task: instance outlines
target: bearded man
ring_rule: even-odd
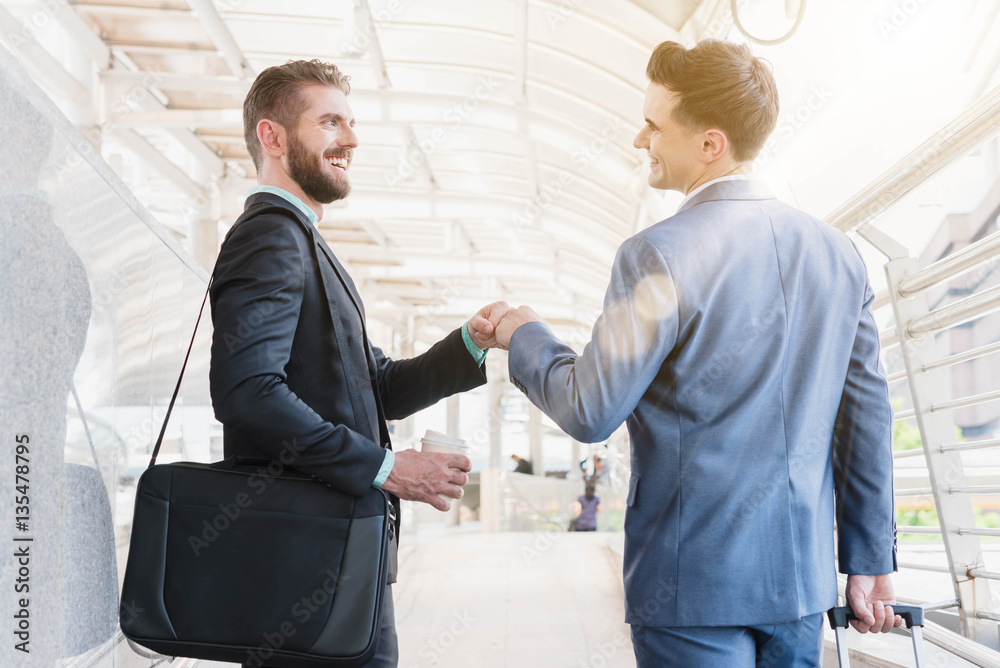
[[[485,349],[496,345],[492,329],[507,306],[501,302],[488,306],[421,356],[394,362],[368,341],[363,303],[350,276],[315,227],[323,215],[323,205],[346,197],[351,190],[349,171],[358,140],[354,130],[355,120],[348,101],[349,79],[333,65],[316,60],[291,62],[264,70],[253,83],[244,105],[244,136],[258,172],[258,185],[249,190],[243,217],[226,238],[217,261],[211,295],[214,328],[211,365],[211,393],[216,416],[223,425],[225,454],[279,461],[319,478],[345,493],[362,496],[371,485],[389,492],[398,517],[399,498],[424,502],[444,511],[451,506],[439,496],[461,498],[471,464],[466,456],[391,450],[386,420],[403,418],[457,392],[485,383]],[[399,662],[390,584],[396,580],[394,527],[379,643],[369,666],[392,667]],[[320,261],[340,279],[324,290]],[[350,399],[355,384],[365,409],[355,416]],[[332,327],[331,314],[339,312],[338,337]],[[249,657],[245,665],[261,666],[258,657]]]

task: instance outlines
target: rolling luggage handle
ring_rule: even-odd
[[[916,668],[921,668],[927,665],[923,650],[922,633],[922,628],[924,624],[924,609],[920,606],[892,604],[893,613],[902,616],[905,625],[910,630],[916,663]],[[845,632],[851,619],[856,621],[857,617],[849,606],[831,608],[827,614],[831,626],[835,631],[839,664],[842,668],[850,666]]]

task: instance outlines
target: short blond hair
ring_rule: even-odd
[[[678,102],[673,111],[674,120],[687,128],[699,131],[714,127],[724,131],[733,150],[733,157],[739,162],[746,162],[755,158],[776,126],[779,110],[777,86],[767,62],[755,57],[747,45],[707,38],[690,49],[669,40],[658,45],[651,54],[646,73],[651,82],[661,85],[678,95]]]
[[[307,105],[300,91],[308,85],[320,85],[336,87],[346,95],[350,93],[349,77],[332,64],[313,59],[308,61],[303,60],[289,61],[282,65],[269,67],[260,73],[252,85],[243,104],[244,135],[247,147],[257,169],[261,169],[262,151],[256,129],[259,122],[264,119],[273,120],[288,129],[293,129]]]

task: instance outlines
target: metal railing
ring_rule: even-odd
[[[900,559],[900,568],[949,576],[956,596],[945,605],[927,604],[928,609],[957,608],[963,638],[931,624],[925,638],[978,665],[998,665],[998,654],[982,646],[997,648],[1000,611],[994,609],[988,581],[1000,580],[1000,573],[986,569],[981,541],[1000,537],[1000,528],[978,526],[972,500],[1000,494],[1000,480],[983,479],[980,471],[968,471],[969,481],[961,453],[1000,448],[1000,437],[970,443],[956,442],[954,411],[1000,400],[1000,377],[992,388],[965,396],[952,396],[949,367],[1000,353],[1000,341],[981,343],[961,352],[939,354],[935,337],[1000,310],[1000,285],[987,285],[994,271],[1000,267],[1000,231],[989,235],[923,268],[899,243],[869,223],[934,174],[1000,133],[1000,87],[996,88],[826,218],[827,222],[843,231],[857,233],[886,255],[887,288],[875,295],[875,308],[891,307],[894,322],[879,332],[881,347],[902,359],[904,368],[888,375],[889,384],[907,383],[911,404],[895,414],[896,421],[916,420],[923,448],[893,452],[894,461],[904,464],[898,471],[895,497],[921,509],[921,497],[932,497],[938,518],[938,526],[897,526],[897,534],[942,547],[948,566],[920,563],[911,559]],[[941,297],[943,286],[961,277],[966,296],[932,309],[930,296]],[[985,224],[997,209],[987,206],[980,213]],[[912,463],[917,457],[924,457],[926,469]]]
[[[906,378],[913,407],[896,412],[897,421],[916,418],[923,449],[894,452],[895,462],[923,455],[927,464],[926,475],[930,486],[899,487],[896,492],[898,500],[932,496],[938,516],[938,526],[897,526],[899,536],[940,536],[949,567],[932,567],[903,560],[901,567],[950,575],[955,592],[962,632],[966,637],[994,648],[998,647],[996,617],[988,582],[995,579],[991,570],[960,566],[964,564],[981,565],[984,559],[980,538],[1000,538],[1000,529],[976,526],[972,497],[1000,494],[1000,484],[969,483],[960,452],[1000,447],[1000,437],[976,443],[955,443],[953,411],[1000,400],[1000,389],[959,397],[952,396],[946,372],[949,367],[1000,352],[1000,341],[942,357],[933,341],[937,334],[1000,310],[1000,286],[983,288],[955,302],[930,311],[927,293],[943,283],[979,268],[983,278],[989,276],[1000,258],[1000,234],[995,234],[925,268],[920,268],[915,258],[895,257],[887,262],[888,298],[896,322],[879,336],[885,346],[896,346],[904,364],[904,372],[894,374],[896,381]],[[913,468],[905,469],[912,485]]]
[[[948,125],[918,147],[866,187],[824,218],[828,223],[846,232],[854,231],[883,212],[905,195],[920,185],[929,177],[998,134],[1000,130],[1000,86],[980,99]]]

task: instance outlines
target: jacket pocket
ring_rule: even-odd
[[[635,503],[638,485],[639,484],[640,476],[633,471],[630,478],[628,495],[626,501],[628,507],[633,507]]]

